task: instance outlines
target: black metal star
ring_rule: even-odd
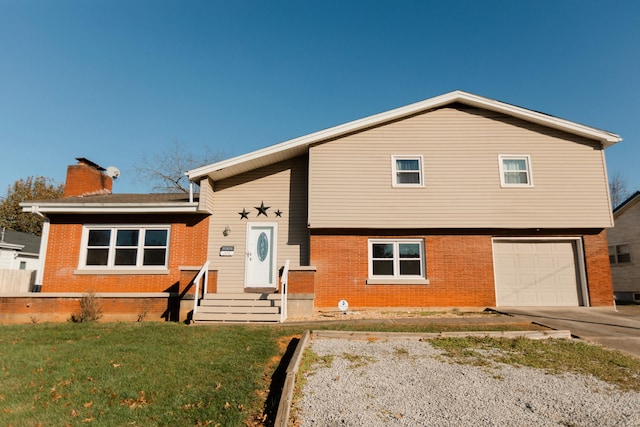
[[[281,217],[282,213],[279,209],[278,210],[274,212],[276,216],[277,217]]]
[[[247,219],[248,221],[248,217],[249,211],[248,213],[244,207],[242,212],[239,212],[239,215],[241,215],[241,220],[243,219]]]
[[[262,201],[260,207],[256,207],[254,208],[258,210],[258,212],[257,216],[259,217],[262,213],[265,217],[268,217],[267,210],[271,207],[266,207],[264,206],[264,202]]]

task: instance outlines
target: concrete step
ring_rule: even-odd
[[[243,313],[254,314],[279,314],[280,312],[279,307],[273,306],[262,306],[258,307],[252,306],[202,306],[201,304],[198,308],[196,313],[230,313],[239,314]]]
[[[200,306],[205,307],[271,307],[280,306],[281,302],[280,300],[237,300],[215,299],[201,299],[200,302]]]
[[[193,318],[196,323],[217,322],[278,322],[280,318],[281,294],[259,293],[212,293],[206,295],[200,301],[199,306]]]
[[[203,313],[197,312],[193,319],[196,323],[219,322],[279,322],[280,318],[280,314],[250,313],[242,313],[238,314],[234,313]]]
[[[254,293],[209,293],[204,296],[204,300],[281,300],[281,294],[276,294],[272,293],[268,294]]]

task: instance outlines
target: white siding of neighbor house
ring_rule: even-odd
[[[612,223],[603,150],[597,142],[496,113],[467,107],[455,108],[449,107],[428,112],[311,147],[309,154],[309,223],[311,228],[544,228],[610,227]],[[524,188],[501,188],[498,158],[499,154],[528,155],[531,160],[533,186]],[[423,155],[424,188],[400,188],[392,186],[391,155]]]
[[[608,245],[616,245],[629,244],[630,250],[631,262],[611,266],[612,279],[615,292],[629,292],[640,293],[640,199],[634,201],[631,205],[624,208],[615,218],[615,227],[607,230]]]
[[[278,223],[277,268],[282,267],[286,259],[290,260],[292,266],[307,265],[309,253],[308,243],[306,195],[307,187],[307,156],[293,159],[255,170],[214,183],[213,190],[212,213],[209,235],[209,251],[208,258],[211,262],[211,269],[218,269],[218,292],[225,293],[242,292],[244,284],[247,223],[261,222]],[[221,246],[234,246],[234,255],[230,257],[220,257]],[[262,215],[257,218],[257,209],[263,201],[269,217]],[[240,213],[244,209],[249,212],[249,219],[241,219]],[[228,237],[222,234],[227,225],[232,229]],[[283,213],[280,218],[274,214],[278,209]]]

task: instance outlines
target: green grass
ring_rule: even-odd
[[[92,425],[101,426],[142,425],[146,426],[217,425],[225,426],[242,425],[253,414],[260,412],[264,403],[257,391],[267,389],[269,378],[264,376],[271,358],[280,354],[277,341],[283,331],[277,328],[233,326],[207,327],[188,327],[180,324],[138,323],[83,323],[79,324],[50,324],[23,326],[1,326],[0,331],[0,426],[61,426]]]
[[[590,375],[617,386],[622,389],[640,391],[640,360],[617,351],[610,350],[579,341],[562,339],[532,340],[524,338],[509,339],[501,338],[469,338],[447,338],[430,340],[431,345],[444,351],[445,356],[459,363],[466,363],[483,366],[489,365],[491,361],[540,369],[552,374],[568,372],[584,375]]]

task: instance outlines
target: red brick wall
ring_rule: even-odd
[[[587,261],[586,266],[589,289],[589,297],[591,306],[613,306],[613,289],[607,242],[606,231],[602,230],[600,233],[592,235],[584,235],[583,240],[585,255]]]
[[[315,304],[316,308],[335,307],[340,299],[347,299],[351,307],[402,307],[495,306],[495,295],[491,236],[401,236],[397,238],[424,238],[426,250],[426,270],[430,285],[367,285],[368,267],[368,239],[375,236],[314,235],[311,238],[311,265],[316,266],[315,286],[316,294]],[[388,239],[394,236],[383,236]]]
[[[394,236],[398,238],[423,238],[425,242],[428,285],[367,285],[368,269],[368,239],[379,236],[345,235],[311,235],[311,265],[316,266],[317,272],[315,276],[316,308],[335,308],[339,300],[347,299],[351,307],[480,307],[495,306],[495,291],[492,248],[492,235],[416,236]],[[589,295],[591,306],[612,306],[613,294],[605,230],[583,235]],[[533,237],[540,237],[540,233],[535,233],[526,233]],[[566,232],[561,235],[575,236],[575,233]],[[394,238],[386,234],[383,238]]]
[[[201,266],[206,261],[209,217],[203,216],[186,215],[178,216],[125,216],[112,216],[78,217],[65,215],[51,218],[51,223],[41,292],[86,292],[90,290],[97,292],[161,292],[169,290],[179,292],[181,276],[178,266]],[[125,275],[75,274],[79,264],[82,232],[82,220],[95,224],[148,224],[153,223],[164,224],[171,223],[169,254],[169,274],[149,275]]]
[[[35,294],[29,297],[0,297],[0,324],[51,322],[64,322],[70,320],[72,315],[80,313],[80,303],[81,295],[74,297],[47,297],[43,295]],[[140,297],[130,298],[108,297],[98,297],[102,307],[102,314],[101,321],[150,321],[185,320],[188,310],[180,310],[179,303],[167,297]]]
[[[308,293],[313,294],[315,291],[315,271],[303,270],[289,270],[288,289],[288,293],[295,294]]]
[[[93,167],[82,163],[81,164],[68,166],[64,193],[64,197],[77,196],[100,193],[111,193],[113,182],[112,178]]]

